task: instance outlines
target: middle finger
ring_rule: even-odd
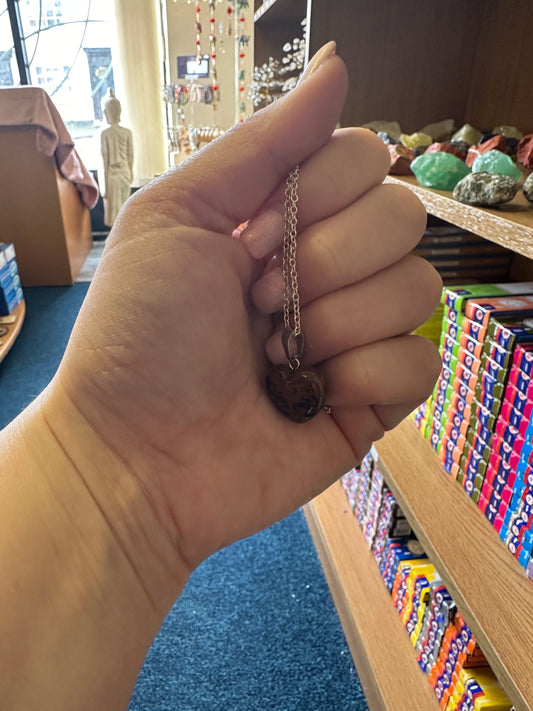
[[[310,226],[298,236],[297,259],[301,303],[304,305],[321,296],[362,280],[390,265],[410,252],[418,242],[426,226],[426,213],[418,198],[409,190],[401,186],[387,184],[375,187],[350,206],[331,217]],[[273,313],[282,307],[284,285],[279,255],[267,268],[265,275],[257,281],[252,290],[254,305],[264,313]]]
[[[413,331],[432,314],[440,298],[442,283],[438,274],[425,259],[410,255],[362,281],[316,299],[303,308],[301,313],[302,329],[305,340],[305,362],[314,365],[356,347]],[[285,362],[286,358],[278,328],[266,343],[266,354],[273,363]]]

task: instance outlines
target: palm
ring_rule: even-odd
[[[187,554],[192,558],[204,556],[219,544],[266,526],[295,507],[301,495],[298,479],[304,475],[319,476],[321,481],[331,474],[331,463],[336,460],[338,474],[350,462],[351,451],[340,434],[333,438],[334,422],[325,415],[306,426],[292,424],[275,411],[265,392],[264,381],[267,364],[263,346],[272,329],[270,317],[262,316],[250,303],[248,289],[259,267],[236,241],[198,227],[195,236],[190,239],[182,228],[170,228],[163,216],[160,225],[141,230],[142,239],[116,244],[111,239],[92,288],[95,293],[79,320],[72,338],[76,357],[76,392],[83,392],[82,402],[98,401],[104,391],[113,418],[128,441],[125,448],[136,467],[150,468],[150,487],[162,487],[185,538],[197,541],[198,550]],[[187,506],[182,494],[184,487],[197,503],[193,513]],[[110,438],[110,428],[103,422],[103,437]],[[149,255],[142,254],[147,241],[152,245]]]

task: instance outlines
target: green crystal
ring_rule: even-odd
[[[452,190],[459,181],[471,172],[467,165],[463,161],[452,154],[443,152],[436,152],[434,153],[427,153],[419,156],[414,159],[410,166],[418,181],[422,186],[443,190]]]
[[[472,169],[473,172],[482,172],[495,173],[509,176],[517,180],[521,180],[522,173],[509,156],[501,151],[496,150],[492,150],[480,155],[474,161]]]

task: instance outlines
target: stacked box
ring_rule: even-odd
[[[443,362],[443,367],[422,421],[424,426],[423,432],[434,448],[439,452],[446,448],[447,435],[445,429],[451,405],[451,399],[454,388],[455,372],[458,365],[463,316],[469,299],[488,296],[503,296],[510,293],[508,285],[500,284],[475,284],[460,286],[448,287],[443,290],[442,298],[443,312],[441,335],[439,349]],[[446,470],[451,473],[453,461],[449,447],[442,455]],[[533,283],[525,282],[520,285],[519,290],[528,293],[533,292]],[[463,400],[469,394],[465,391]]]
[[[472,402],[470,420],[463,449],[464,461],[464,469],[458,477],[466,491],[475,501],[479,502],[492,450],[492,439],[504,395],[508,375],[516,336],[505,328],[504,323],[506,316],[517,314],[533,314],[533,295],[471,299],[466,307],[463,323],[464,333],[469,334],[477,343],[482,344],[481,356],[476,367],[472,366],[471,370],[476,376],[469,382],[473,385],[474,397]],[[499,504],[484,505],[487,517],[494,522],[499,510]],[[507,428],[505,436],[510,437],[515,434]]]
[[[387,542],[382,557],[380,567],[380,571],[386,587],[389,593],[392,593],[392,589],[396,578],[396,574],[399,566],[402,561],[420,559],[426,555],[421,550],[418,543],[415,539],[391,540]]]
[[[351,508],[354,512],[359,496],[359,491],[362,479],[360,468],[354,468],[341,477],[341,482]]]
[[[502,539],[512,553],[526,570],[529,576],[533,577],[531,556],[533,551],[533,461],[532,451],[533,427],[532,421],[533,403],[533,388],[531,378],[531,365],[533,361],[533,344],[518,343],[515,350],[501,414],[496,427],[497,432],[496,447],[488,474],[486,489],[486,495],[498,496],[499,504],[495,525]]]
[[[374,460],[369,456],[367,455],[362,462],[360,468],[360,475],[361,479],[359,487],[358,496],[355,505],[354,512],[359,523],[362,524],[366,509],[367,501],[372,481],[372,472],[374,464]]]
[[[378,516],[377,526],[374,538],[371,545],[371,549],[379,566],[386,551],[388,543],[393,540],[404,539],[413,533],[411,529],[392,493],[385,487],[380,510]]]
[[[456,686],[461,672],[464,668],[482,666],[486,667],[487,663],[469,628],[460,613],[456,611],[454,617],[449,623],[445,631],[437,659],[429,673],[429,679],[435,691],[436,696],[442,709],[446,709],[456,690]]]
[[[424,615],[418,637],[415,642],[415,650],[418,663],[424,672],[429,673],[438,656],[445,630],[450,620],[450,616],[454,614],[456,608],[452,598],[440,580],[435,580],[430,585],[430,600],[426,605]]]
[[[353,469],[341,479],[351,506],[360,523],[369,546],[372,550],[384,582],[414,647],[418,663],[428,675],[443,711],[472,708],[464,705],[468,688],[474,689],[470,680],[475,676],[463,674],[467,667],[486,665],[486,660],[441,580],[416,539],[402,537],[411,531],[392,494],[385,484],[379,468],[377,454],[374,449],[365,458],[358,469]],[[471,698],[507,700],[499,689],[490,696],[493,688],[478,684]],[[508,711],[510,705],[502,708]]]
[[[23,299],[23,294],[16,260],[14,244],[0,242],[0,316],[9,315]]]
[[[439,273],[445,284],[463,284],[469,281],[476,282],[501,282],[506,280],[511,262],[511,251],[454,225],[443,223],[437,223],[433,216],[429,216],[426,231],[415,249],[413,253],[424,258],[430,262]]]
[[[370,488],[366,503],[366,510],[361,523],[365,538],[369,547],[371,547],[378,527],[379,517],[379,512],[381,508],[382,501],[385,491],[383,477],[376,462],[374,463]]]
[[[493,673],[488,667],[480,669],[464,669],[460,672],[455,691],[448,703],[445,711],[510,711],[512,707],[507,695],[501,690]]]
[[[414,585],[414,581],[421,576],[428,577],[432,580],[435,576],[435,570],[433,565],[429,563],[427,558],[400,561],[391,593],[393,604],[399,612],[402,621],[407,621],[413,604]]]
[[[506,386],[500,411],[494,429],[491,452],[484,481],[481,490],[478,502],[479,507],[493,524],[504,540],[509,536],[507,541],[513,551],[525,566],[531,553],[528,540],[526,547],[530,552],[525,552],[510,535],[509,518],[504,528],[503,524],[515,490],[523,488],[523,478],[516,475],[519,470],[523,446],[526,440],[528,427],[533,409],[533,399],[528,395],[529,377],[522,372],[519,365],[527,354],[533,356],[533,343],[518,342],[522,339],[531,339],[533,334],[526,323],[519,333],[517,327],[520,321],[516,319],[512,325],[512,334],[508,324],[490,324],[497,343],[504,344],[510,349],[514,348]]]
[[[450,403],[446,412],[441,415],[443,438],[440,447],[441,460],[446,471],[456,477],[468,493],[477,500],[490,454],[490,440],[503,395],[506,370],[495,358],[504,358],[504,353],[485,339],[490,317],[514,312],[520,309],[533,313],[533,300],[530,283],[508,285],[509,293],[504,296],[482,297],[474,296],[470,293],[459,296],[450,290],[445,290],[445,300],[450,308],[445,316],[448,320],[461,326],[452,344],[449,339],[444,339],[444,348],[457,362],[446,399]],[[514,293],[527,292],[523,297]]]

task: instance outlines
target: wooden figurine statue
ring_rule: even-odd
[[[130,195],[133,176],[133,136],[130,130],[120,125],[121,111],[121,105],[109,88],[107,93],[102,102],[102,111],[109,126],[101,130],[100,135],[101,154],[103,163],[102,174],[99,178],[100,188],[104,203],[104,223],[111,227],[122,205]]]

